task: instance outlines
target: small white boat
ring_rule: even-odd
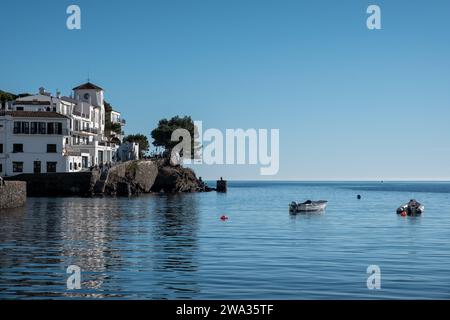
[[[401,206],[397,209],[397,214],[404,215],[402,216],[409,215],[419,215],[423,213],[425,209],[424,205],[423,205],[416,201],[417,200],[412,199],[407,203]]]
[[[319,201],[314,201],[308,200],[308,201],[301,203],[292,202],[289,206],[289,210],[291,213],[300,212],[308,212],[323,211],[326,209],[328,201],[321,200]]]

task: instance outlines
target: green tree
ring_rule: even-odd
[[[104,101],[105,112],[107,113],[111,113],[113,110],[113,106],[112,108],[111,104],[106,101]]]
[[[146,136],[142,134],[137,134],[133,135],[129,135],[124,138],[124,143],[125,141],[138,143],[139,147],[140,155],[141,158],[145,156],[145,155],[148,151],[150,146],[148,140]]]
[[[13,94],[0,90],[0,107],[3,107],[5,103],[6,102],[11,101],[17,99],[17,96]]]
[[[105,124],[105,129],[108,130],[109,130],[117,134],[121,134],[122,130],[122,127],[120,123],[111,123],[110,121],[106,121]]]
[[[2,107],[6,104],[4,103],[15,100],[19,98],[30,96],[31,95],[27,93],[23,93],[18,95],[7,92],[0,90],[0,107]]]
[[[199,147],[198,143],[195,142],[195,138],[198,134],[197,130],[191,117],[187,116],[182,117],[176,116],[169,119],[163,119],[158,122],[158,127],[154,129],[151,133],[151,137],[154,139],[153,144],[156,147],[160,147],[164,148],[166,156],[170,156],[170,151],[181,141],[171,141],[172,134],[175,130],[180,128],[185,129],[190,132],[191,140],[191,157],[194,158],[196,154]]]

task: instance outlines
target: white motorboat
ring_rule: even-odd
[[[323,211],[326,209],[328,201],[321,200],[319,201],[314,201],[308,200],[308,201],[301,203],[292,202],[289,206],[289,210],[291,213],[300,212],[310,212]]]

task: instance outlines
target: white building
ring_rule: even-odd
[[[117,152],[117,160],[123,162],[134,160],[139,160],[139,144],[134,142],[130,142],[126,141],[126,142],[122,143],[118,149]]]
[[[39,94],[18,99],[7,104],[6,110],[0,111],[0,175],[7,176],[23,173],[72,172],[86,170],[92,166],[115,162],[118,145],[111,142],[110,137],[105,131],[106,116],[104,100],[104,90],[89,82],[73,89],[73,94],[69,97],[62,97],[59,92],[54,97],[42,88],[39,89]],[[121,123],[120,113],[107,114]]]

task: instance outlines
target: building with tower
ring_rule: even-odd
[[[123,129],[125,122],[118,111],[112,111],[105,108],[104,89],[90,82],[74,87],[71,96],[62,96],[59,91],[54,96],[41,87],[38,94],[19,98],[14,101],[8,102],[0,112],[0,176],[9,176],[26,173],[76,172],[87,170],[92,167],[117,162],[117,153],[123,134]],[[112,121],[119,124],[120,132],[115,134],[111,134]]]

